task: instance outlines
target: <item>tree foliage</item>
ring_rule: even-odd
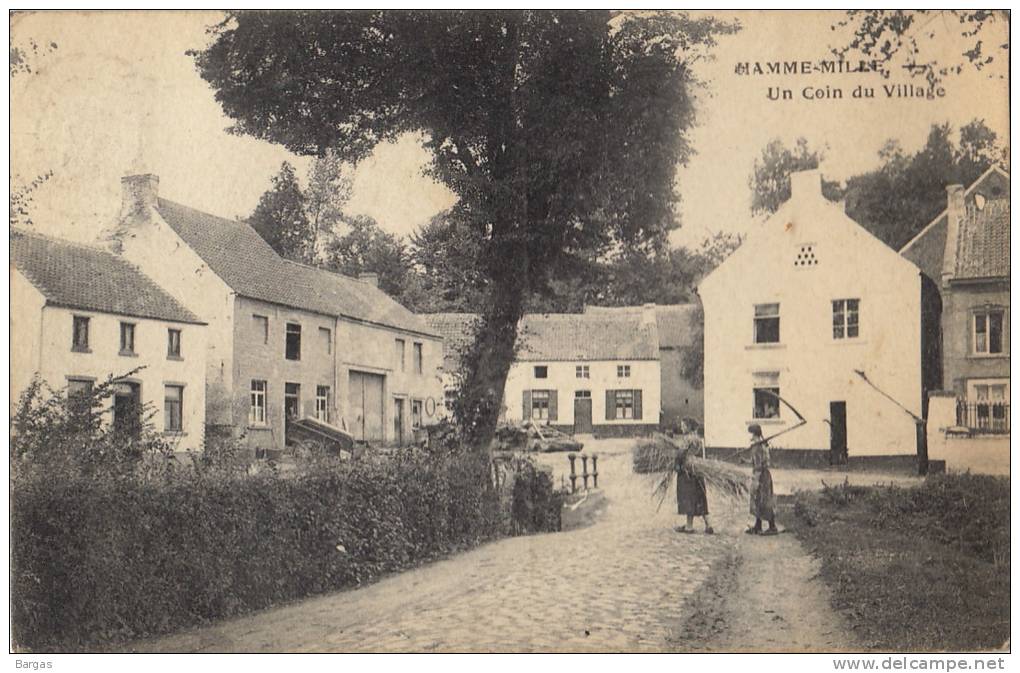
[[[308,185],[304,193],[305,209],[311,232],[310,253],[311,260],[318,261],[325,258],[327,249],[335,239],[338,227],[342,224],[345,207],[351,195],[352,187],[352,179],[347,168],[335,151],[329,148],[323,155],[316,158],[308,172]]]
[[[832,28],[849,28],[851,36],[848,44],[838,46],[832,51],[841,58],[855,52],[866,58],[878,60],[884,67],[884,76],[889,77],[891,67],[898,64],[915,76],[924,76],[932,86],[947,76],[961,73],[968,66],[980,71],[991,65],[998,58],[1008,58],[1008,12],[1001,10],[977,10],[942,9],[938,10],[848,10],[846,17]],[[936,49],[934,39],[942,26],[951,33],[955,31],[964,46],[960,54],[948,55]],[[1005,25],[1006,31],[997,39],[990,28],[996,24]],[[987,44],[988,39],[995,39],[998,44]]]
[[[429,173],[456,193],[455,217],[469,224],[481,241],[477,267],[486,279],[487,300],[456,409],[468,442],[486,447],[499,413],[503,388],[516,341],[516,326],[532,291],[546,289],[552,276],[569,260],[614,246],[661,245],[675,224],[675,171],[693,152],[684,133],[693,122],[691,59],[713,45],[716,34],[735,30],[734,26],[675,12],[646,12],[615,15],[607,11],[365,11],[361,12],[233,12],[213,30],[213,43],[195,56],[200,73],[211,85],[226,114],[235,120],[234,131],[278,143],[299,154],[315,155],[332,146],[346,162],[365,158],[379,142],[420,131],[433,158]]]
[[[829,182],[823,183],[823,191],[830,200],[845,199],[848,215],[897,251],[946,206],[945,186],[952,184],[969,185],[993,164],[1007,166],[1008,150],[999,143],[997,136],[982,120],[974,120],[960,129],[959,140],[954,140],[953,128],[947,123],[933,125],[923,147],[913,154],[907,154],[896,140],[888,140],[878,154],[879,166],[873,170],[848,178],[843,185]],[[753,213],[773,213],[789,195],[789,175],[792,171],[815,167],[821,154],[810,149],[802,138],[793,152],[775,140],[765,148],[751,178]]]
[[[310,258],[312,241],[312,228],[307,215],[305,197],[298,183],[294,168],[289,162],[283,162],[280,171],[272,178],[270,189],[264,193],[248,221],[264,240],[281,256],[292,260],[304,262]]]
[[[326,267],[338,272],[356,277],[363,273],[377,273],[379,287],[394,298],[401,299],[408,290],[411,271],[410,260],[407,249],[403,242],[394,235],[383,230],[373,218],[361,215],[345,218],[346,232],[336,237],[326,250]]]

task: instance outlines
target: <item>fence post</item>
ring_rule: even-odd
[[[569,453],[567,457],[568,457],[570,464],[570,472],[571,490],[571,494],[576,493],[576,485],[577,475],[575,469],[575,462],[577,455],[574,453]]]
[[[593,488],[598,488],[598,480],[597,461],[598,457],[596,453],[591,456],[592,460],[592,470],[593,484]]]
[[[582,478],[583,476],[584,489],[588,491],[588,482],[589,476],[587,463],[588,459],[587,455],[582,454],[581,459],[582,459],[583,471]]]

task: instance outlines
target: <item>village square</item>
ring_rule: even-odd
[[[1010,635],[1010,167],[1006,69],[1009,50],[986,52],[1009,18],[997,12],[744,12],[459,11],[24,14],[12,18],[12,185],[10,235],[11,645],[14,652],[220,653],[477,652],[871,653],[1008,651]],[[873,46],[887,33],[909,39],[931,59],[909,84],[882,78],[903,57]],[[789,21],[815,36],[818,62],[758,51]],[[84,29],[101,36],[156,34],[97,47]],[[869,89],[875,109],[831,93]],[[939,21],[930,39],[911,28]]]

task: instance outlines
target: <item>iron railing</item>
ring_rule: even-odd
[[[1010,434],[1010,406],[1008,402],[1000,401],[980,401],[961,399],[957,401],[957,424],[966,428],[977,434]]]

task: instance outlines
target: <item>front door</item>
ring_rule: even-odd
[[[830,464],[845,464],[848,459],[846,417],[846,401],[835,401],[830,403]]]
[[[401,446],[404,442],[404,399],[400,398],[394,398],[394,442]]]
[[[292,422],[300,418],[300,385],[296,383],[285,383],[285,397],[284,401],[285,423],[285,444],[290,444],[292,441],[290,429]]]
[[[574,402],[574,434],[589,434],[593,432],[592,417],[592,401],[590,391],[576,391]]]

